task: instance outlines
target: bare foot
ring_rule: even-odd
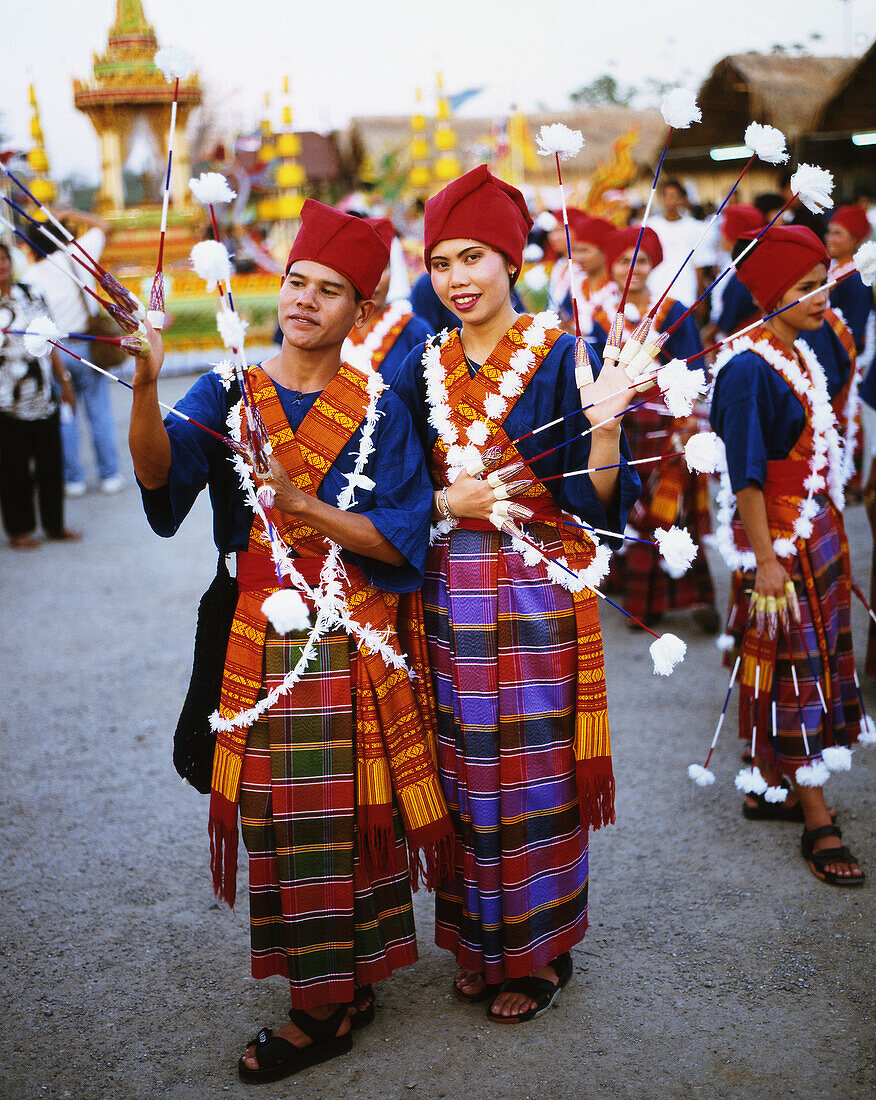
[[[536,1003],[525,994],[509,992],[499,994],[494,1000],[491,1008],[492,1014],[504,1017],[511,1017],[521,1015],[536,1008]],[[533,971],[531,976],[549,981],[554,985],[558,985],[559,979],[558,975],[552,964]]]
[[[65,527],[59,534],[51,535],[46,536],[53,541],[80,541],[82,538],[82,533]]]
[[[839,877],[848,878],[860,877],[863,873],[859,865],[855,862],[838,862],[825,865],[825,872]],[[812,847],[813,853],[824,851],[834,848],[838,850],[841,846],[840,839],[832,835],[815,840]]]
[[[483,974],[459,966],[455,980],[457,990],[465,996],[468,997],[476,996],[482,992],[486,986],[486,984]]]
[[[40,547],[40,541],[32,534],[26,534],[24,535],[12,536],[9,541],[12,548],[18,550],[33,550]]]
[[[285,1039],[297,1048],[302,1049],[312,1044],[312,1040],[291,1021],[283,1027],[273,1032],[275,1036]],[[255,1044],[248,1046],[243,1056],[243,1062],[251,1071],[260,1069],[255,1053]],[[338,1006],[334,1005],[311,1008],[308,1013],[315,1019],[325,1020],[335,1011]],[[335,1037],[340,1037],[348,1033],[351,1029],[351,1024],[348,1016],[344,1016]]]

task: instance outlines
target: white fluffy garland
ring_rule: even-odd
[[[718,356],[714,369],[715,379],[730,359],[743,351],[754,351],[779,373],[801,400],[802,405],[812,409],[813,449],[809,475],[803,483],[808,495],[801,501],[798,516],[794,524],[794,537],[806,539],[812,534],[812,522],[819,509],[814,497],[826,488],[838,509],[842,510],[844,484],[842,478],[844,458],[823,370],[811,350],[800,340],[794,346],[800,354],[806,367],[804,372],[796,358],[781,352],[766,339],[754,342],[747,336],[736,340]],[[717,521],[714,543],[730,569],[750,572],[756,568],[754,551],[741,551],[734,545],[731,524],[737,501],[731,487],[725,455],[720,472],[720,486],[717,493]],[[794,544],[788,538],[777,538],[773,545],[778,557],[790,557],[794,552]]]
[[[357,354],[367,356],[367,364],[363,364],[363,371],[371,367],[371,362],[375,353],[381,346],[386,336],[399,320],[412,314],[410,303],[406,300],[399,300],[392,303],[385,309],[384,313],[361,343],[355,346],[347,337],[344,342],[342,349],[342,356],[347,362],[352,358],[356,358]]]
[[[321,570],[318,585],[312,590],[296,568],[290,547],[279,537],[265,514],[249,465],[241,455],[235,453],[230,460],[237,472],[245,500],[260,521],[263,529],[257,536],[269,547],[275,567],[299,593],[311,599],[315,605],[316,618],[297,663],[271,691],[247,711],[242,711],[230,719],[222,718],[216,710],[210,717],[211,729],[228,732],[236,727],[247,728],[293,688],[316,655],[318,641],[334,629],[341,628],[363,646],[378,654],[389,667],[405,670],[413,680],[414,675],[400,650],[392,645],[387,631],[377,631],[370,623],[362,624],[352,618],[343,593],[343,583],[347,576],[339,544],[325,538],[329,551]],[[354,504],[356,488],[373,488],[374,482],[363,473],[374,448],[373,437],[379,415],[376,403],[387,386],[376,371],[367,374],[368,407],[364,419],[359,447],[352,472],[347,475],[347,484],[338,495],[337,507],[346,511]],[[229,410],[228,427],[231,437],[240,442],[242,427],[242,401]]]

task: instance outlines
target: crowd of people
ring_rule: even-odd
[[[421,879],[436,890],[435,937],[457,960],[450,991],[498,1024],[526,1024],[550,1007],[573,973],[570,952],[587,931],[588,832],[614,821],[614,782],[596,585],[612,588],[649,630],[670,612],[690,609],[700,628],[717,634],[722,622],[702,544],[712,527],[710,478],[679,460],[683,444],[710,424],[724,444],[715,540],[734,572],[727,638],[740,657],[740,732],[751,744],[744,814],[804,823],[800,850],[814,876],[834,886],[860,886],[865,878],[822,794],[826,767],[869,733],[856,686],[849,624],[850,578],[841,509],[857,434],[855,401],[873,327],[870,291],[854,274],[829,296],[825,284],[871,232],[863,206],[842,206],[820,233],[792,218],[769,229],[717,295],[697,301],[720,259],[692,263],[687,280],[671,282],[693,240],[681,183],[664,183],[662,215],[642,234],[571,209],[572,264],[567,264],[558,225],[533,217],[521,193],[481,166],[428,200],[423,220],[424,274],[413,288],[392,286],[397,233],[389,219],[352,216],[307,199],[279,293],[280,350],[244,375],[220,367],[201,376],[177,407],[191,419],[162,418],[156,395],[164,348],[150,328],[151,355],[136,364],[129,442],[149,524],[163,537],[175,534],[202,488],[209,487],[220,566],[202,605],[190,699],[199,699],[200,719],[177,730],[181,759],[205,753],[214,887],[231,905],[235,899],[238,821],[248,855],[253,975],[289,981],[289,1023],[254,1034],[237,1064],[245,1081],[275,1080],[349,1051],[354,1033],[375,1018],[374,984],[417,958],[411,895]],[[785,309],[710,359],[716,382],[711,404],[674,418],[654,390],[636,394],[622,366],[603,354],[624,284],[628,332],[666,292],[654,316],[662,360],[687,359],[752,317]],[[719,244],[728,255],[755,237],[785,199],[771,195],[726,209]],[[680,578],[654,544],[659,530],[684,524],[699,544],[690,574]],[[524,267],[541,250],[553,314],[527,312]],[[224,617],[208,613],[219,591],[232,593]]]

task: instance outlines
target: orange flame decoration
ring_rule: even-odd
[[[627,221],[627,209],[625,204],[617,199],[606,200],[604,196],[610,191],[623,189],[633,183],[638,175],[638,169],[630,151],[637,144],[640,134],[639,129],[634,127],[622,135],[612,144],[612,158],[596,167],[588,188],[584,182],[578,185],[569,200],[569,205],[582,209],[592,216],[602,217],[619,226],[625,225]]]

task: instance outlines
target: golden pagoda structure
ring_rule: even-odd
[[[29,89],[29,99],[33,112],[30,122],[30,130],[34,145],[26,157],[33,174],[29,187],[34,196],[42,203],[50,204],[56,199],[56,189],[49,175],[49,166],[36,95],[35,88],[31,82]],[[31,215],[38,221],[45,221],[46,217],[42,210],[38,208]]]
[[[417,87],[415,93],[417,109],[411,117],[410,168],[408,180],[409,187],[423,198],[427,197],[432,180],[432,176],[430,164],[432,152],[428,138],[427,121],[422,109],[422,88]]]
[[[457,140],[455,132],[450,124],[451,113],[449,103],[444,93],[443,76],[440,72],[436,76],[436,121],[433,136],[434,145],[438,155],[433,165],[433,169],[436,180],[443,185],[461,175],[461,167],[456,152]]]
[[[139,120],[144,120],[166,164],[172,87],[154,64],[157,42],[153,27],[147,22],[141,0],[117,0],[115,21],[109,31],[106,52],[94,55],[92,82],[74,81],[74,101],[76,108],[88,116],[99,137],[101,153],[101,183],[97,201],[98,210],[106,217],[125,211],[123,169]],[[190,158],[185,136],[185,125],[191,110],[201,103],[201,89],[196,75],[179,83],[177,127],[170,187],[171,205],[178,212],[187,205],[186,189],[191,172]]]
[[[276,214],[278,220],[291,223],[298,219],[304,199],[302,189],[306,181],[305,171],[298,159],[302,150],[300,135],[292,130],[292,109],[289,97],[289,76],[284,78],[283,89],[285,100],[282,110],[282,128],[276,136],[276,149],[279,159],[275,177],[278,192]]]
[[[269,92],[264,93],[264,103],[265,113],[260,125],[261,140],[258,157],[260,164],[267,167],[275,160],[277,155],[272,128],[270,113],[271,97]],[[268,193],[257,201],[256,210],[257,216],[260,221],[269,222],[274,220],[276,216],[276,195]]]

